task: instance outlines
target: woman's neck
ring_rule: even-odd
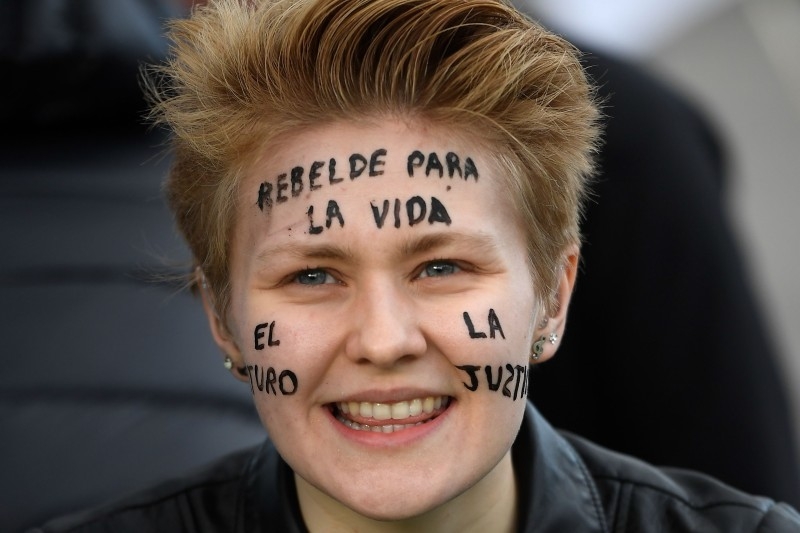
[[[299,476],[295,475],[299,504],[306,525],[310,533],[347,533],[361,531],[380,533],[400,533],[409,532],[464,533],[492,531],[502,533],[510,533],[516,530],[516,514],[517,492],[510,450],[497,465],[487,475],[466,491],[455,498],[421,515],[398,521],[378,521],[358,514],[309,484]]]

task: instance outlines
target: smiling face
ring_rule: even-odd
[[[215,337],[225,351],[246,367],[257,410],[278,450],[297,475],[301,503],[326,501],[372,518],[401,519],[421,515],[463,494],[513,485],[509,451],[522,421],[528,378],[528,360],[538,305],[526,259],[525,237],[485,150],[448,130],[388,119],[379,125],[338,123],[305,131],[266,151],[241,182],[239,211],[231,248],[231,302],[226,329],[210,314]]]

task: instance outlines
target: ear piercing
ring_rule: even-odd
[[[555,345],[559,337],[555,331],[550,333],[548,337],[543,336],[533,344],[532,352],[532,358],[534,361],[538,361],[544,351],[545,342],[549,341],[551,344]]]
[[[199,279],[198,283],[203,290],[207,290],[208,286],[205,274],[200,266],[195,267],[195,273],[197,278],[199,278]]]
[[[223,366],[229,371],[234,368],[234,363],[231,357],[226,355],[223,362]],[[247,366],[243,366],[241,367],[236,367],[236,371],[239,375],[244,376],[248,376]]]
[[[533,344],[533,350],[532,358],[535,362],[540,358],[544,351],[544,344],[547,338],[543,336]]]

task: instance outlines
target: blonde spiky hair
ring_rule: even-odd
[[[503,0],[217,0],[195,10],[190,18],[171,23],[169,34],[173,44],[170,62],[156,69],[152,85],[153,117],[172,129],[175,160],[166,188],[177,224],[214,291],[220,313],[224,316],[229,303],[229,238],[235,221],[237,184],[257,153],[285,132],[333,121],[392,115],[456,126],[491,150],[528,238],[528,254],[538,293],[550,308],[562,255],[567,246],[579,242],[579,217],[598,133],[598,111],[574,46],[531,21]]]

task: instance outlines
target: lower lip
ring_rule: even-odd
[[[372,447],[393,447],[410,445],[438,430],[448,417],[456,406],[457,402],[451,398],[449,406],[436,417],[424,423],[388,433],[351,429],[338,420],[331,409],[326,406],[324,408],[330,421],[339,433],[349,440],[362,445]],[[394,420],[387,420],[388,423]]]

